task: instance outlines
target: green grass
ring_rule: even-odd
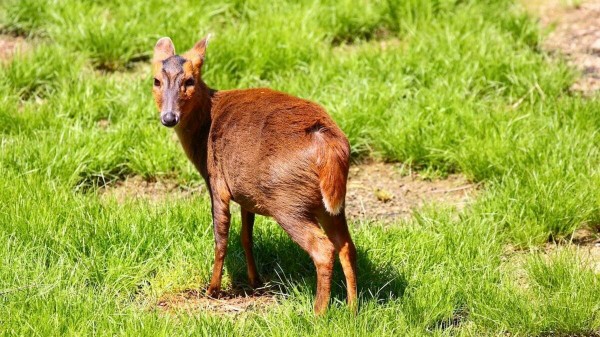
[[[599,101],[568,92],[575,73],[539,50],[541,36],[534,22],[509,0],[307,1],[228,1],[224,2],[170,1],[67,1],[7,0],[1,3],[0,25],[5,33],[25,35],[36,47],[0,67],[0,309],[0,335],[329,335],[342,332],[352,335],[585,335],[600,330],[600,277],[571,250],[547,256],[536,249],[550,240],[568,240],[574,230],[585,225],[597,228],[600,218]],[[102,201],[94,187],[137,174],[149,179],[174,178],[183,184],[202,180],[187,161],[169,129],[161,127],[151,96],[151,78],[147,62],[157,38],[170,35],[180,53],[210,31],[217,35],[210,44],[204,78],[209,85],[220,89],[267,86],[321,102],[349,136],[355,159],[374,158],[405,163],[415,170],[438,175],[460,172],[484,187],[474,205],[461,213],[449,208],[422,210],[411,219],[392,226],[354,223],[352,231],[359,250],[360,313],[355,317],[345,309],[342,273],[337,267],[331,309],[324,318],[312,317],[315,277],[311,261],[271,220],[259,218],[256,228],[256,254],[260,272],[284,294],[278,306],[235,318],[215,316],[203,311],[165,315],[154,309],[155,302],[165,293],[206,286],[212,262],[212,233],[206,197],[159,201]],[[234,219],[224,281],[226,285],[246,282],[237,215]],[[506,245],[523,249],[524,262],[518,266],[505,261]],[[98,121],[109,121],[108,128],[100,127]]]

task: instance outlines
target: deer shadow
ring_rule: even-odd
[[[316,289],[316,271],[310,256],[286,235],[254,235],[254,255],[261,280],[267,285],[266,290],[288,296],[295,288],[301,287],[303,291],[308,290],[314,297]],[[375,264],[368,259],[367,250],[357,242],[357,278],[359,297],[362,301],[369,301],[374,300],[381,304],[402,297],[408,284],[406,277],[399,273],[391,264]],[[225,265],[227,272],[231,277],[233,291],[251,293],[252,289],[248,284],[245,255],[239,238],[239,229],[232,226]],[[346,301],[346,293],[345,278],[336,253],[336,261],[332,282],[331,295],[333,300],[342,302]]]

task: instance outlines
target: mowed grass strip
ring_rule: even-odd
[[[591,334],[600,330],[600,277],[571,250],[549,257],[533,248],[552,240],[568,240],[575,229],[585,226],[598,231],[600,195],[598,136],[600,104],[596,98],[584,99],[567,91],[575,76],[563,63],[548,58],[538,47],[541,36],[534,21],[509,0],[311,1],[288,2],[234,1],[215,3],[122,0],[108,2],[9,0],[0,5],[1,32],[26,36],[36,45],[0,67],[0,260],[0,333],[10,335],[330,335],[334,330],[356,335],[562,335]],[[184,184],[201,181],[170,131],[160,126],[150,93],[151,79],[147,61],[157,37],[170,36],[182,52],[209,31],[216,34],[208,49],[204,80],[219,89],[267,86],[323,103],[347,134],[356,159],[370,158],[403,162],[415,169],[437,175],[460,172],[484,187],[475,204],[458,214],[452,208],[424,209],[409,220],[393,226],[355,224],[353,232],[359,251],[360,312],[355,317],[345,309],[342,270],[336,269],[332,306],[325,318],[312,317],[315,277],[311,261],[271,220],[259,218],[256,228],[256,255],[260,272],[282,295],[276,307],[226,318],[207,311],[165,313],[155,307],[162,295],[206,287],[212,263],[213,242],[208,200],[200,196],[119,202],[98,196],[94,188],[136,174],[148,179],[174,178]],[[245,268],[237,214],[233,222],[224,282],[231,288],[245,283]],[[524,249],[525,261],[516,275],[505,265],[505,246]]]

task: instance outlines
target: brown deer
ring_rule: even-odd
[[[250,284],[255,288],[260,282],[252,251],[252,234],[255,214],[273,217],[295,242],[310,255],[316,267],[317,275],[317,288],[314,309],[317,314],[325,313],[329,301],[335,252],[338,252],[347,284],[348,303],[352,309],[356,309],[356,251],[348,229],[344,209],[350,150],[347,138],[322,107],[315,103],[266,88],[218,91],[208,87],[202,80],[202,70],[209,35],[182,56],[176,55],[173,43],[167,36],[156,43],[152,65],[154,80],[153,94],[163,125],[174,128],[186,154],[205,180],[211,200],[215,245],[215,261],[207,296],[219,296],[223,265],[226,253],[230,223],[230,200],[241,205],[241,240],[245,253]]]

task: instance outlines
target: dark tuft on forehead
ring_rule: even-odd
[[[170,73],[177,73],[183,71],[183,65],[186,61],[186,59],[178,55],[174,55],[162,61],[163,66],[162,69]]]

